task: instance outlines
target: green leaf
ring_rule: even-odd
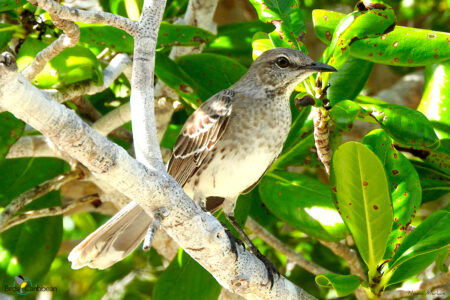
[[[203,100],[205,100],[208,92],[204,90],[176,63],[166,56],[156,51],[155,75],[178,94],[182,103],[186,105],[186,107],[191,109],[192,111],[200,106]]]
[[[332,288],[337,291],[337,296],[342,297],[346,296],[350,294],[359,287],[360,283],[360,279],[355,275],[343,275],[332,273],[321,273],[315,277],[315,281],[319,286],[328,288]]]
[[[414,166],[419,174],[422,188],[422,202],[426,202],[433,201],[438,199],[444,195],[450,192],[450,174],[445,173],[446,169],[439,168],[434,165],[425,162],[413,161]]]
[[[312,16],[313,24],[316,35],[320,40],[326,44],[329,44],[331,41],[335,30],[341,19],[347,16],[343,13],[331,11],[320,9],[316,9],[312,11]]]
[[[324,55],[324,61],[339,70],[345,62],[350,53],[350,49],[356,41],[380,36],[384,33],[393,29],[395,25],[395,16],[392,8],[384,4],[377,3],[377,6],[365,10],[352,12],[341,19],[335,30],[329,47]],[[325,86],[328,81],[329,74],[325,72],[322,77]]]
[[[307,52],[304,45],[301,41],[306,31],[306,27],[302,10],[300,8],[300,4],[298,0],[249,0],[255,8],[258,14],[259,20],[266,23],[270,23],[275,26],[275,30],[270,35],[271,40],[276,47],[289,47]]]
[[[256,32],[252,39],[252,56],[253,60],[254,60],[266,51],[275,47],[270,39],[268,34],[264,32]]]
[[[410,27],[396,26],[393,31],[376,38],[370,38],[353,42],[350,48],[350,55],[362,59],[377,63],[398,66],[406,66],[410,67],[419,66],[424,66],[445,61],[450,58],[450,48],[448,47],[449,33],[415,28]],[[313,10],[313,16],[314,28],[319,39],[325,43],[329,44],[336,27],[337,21],[343,19],[345,15],[337,12],[322,10]]]
[[[138,21],[140,16],[143,0],[124,0],[125,7],[127,14],[130,19],[134,21]]]
[[[378,157],[384,166],[389,184],[393,208],[394,223],[389,238],[384,259],[387,259],[392,257],[396,248],[398,248],[406,235],[406,229],[416,215],[416,211],[419,207],[421,203],[422,194],[419,176],[412,164],[403,154],[394,148],[393,140],[380,128],[369,133],[363,138],[362,143],[366,144]]]
[[[0,255],[2,259],[0,263],[0,278],[6,278],[20,274],[29,277],[33,280],[41,280],[49,268],[59,249],[62,238],[62,216],[55,216],[28,221],[5,232],[0,235]],[[66,171],[68,166],[64,161],[52,158],[24,158],[20,159],[9,159],[4,161],[0,168],[0,205],[4,207],[13,199],[29,189]],[[34,201],[25,208],[25,210],[35,210],[60,205],[60,195],[58,191],[54,191]]]
[[[21,27],[17,25],[13,25],[0,23],[0,50],[1,50],[8,44],[12,37],[15,32],[20,30],[22,29]],[[0,11],[1,9],[1,3],[0,5]]]
[[[95,24],[91,24],[77,23],[80,28],[80,43],[88,48],[96,54],[99,54],[103,49],[108,48],[116,52],[133,53],[134,49],[134,40],[129,34],[122,30],[117,28],[105,25]]]
[[[364,87],[371,73],[374,63],[352,57],[349,57],[345,63],[338,72],[331,74],[329,81],[331,85],[327,91],[327,95],[331,106],[340,101],[345,100],[353,100],[361,91]]]
[[[0,164],[2,163],[8,152],[10,148],[21,136],[23,132],[25,125],[22,121],[14,117],[11,113],[7,112],[2,112],[4,113],[0,113]]]
[[[332,178],[334,195],[338,209],[345,223],[352,234],[356,245],[362,258],[369,268],[369,277],[373,278],[377,272],[377,267],[383,256],[392,225],[392,211],[388,185],[383,165],[375,154],[364,145],[356,142],[349,142],[342,145],[335,151],[332,161]]]
[[[332,107],[330,111],[330,116],[334,126],[334,132],[338,131],[342,132],[351,130],[353,124],[356,119],[362,119],[368,114],[361,106],[354,102],[349,100],[343,100]]]
[[[346,228],[339,214],[334,207],[331,197],[331,192],[328,186],[315,179],[308,176],[282,171],[271,172],[264,176],[259,186],[259,191],[262,201],[271,212],[276,216],[297,229],[306,233],[312,237],[326,240],[337,241],[343,239],[347,234]]]
[[[409,260],[402,264],[397,268],[393,274],[388,283],[390,285],[394,284],[399,283],[413,276],[422,272],[432,263],[437,259],[437,257],[443,253],[448,253],[448,249],[441,249],[435,251],[429,252],[415,257]]]
[[[434,213],[427,218],[408,235],[398,249],[389,265],[390,271],[394,270],[399,266],[408,261],[420,255],[438,250],[442,248],[447,247],[450,243],[450,227],[448,226],[450,223],[450,212],[441,210]]]
[[[228,88],[236,82],[246,73],[247,69],[236,61],[227,57],[220,55],[203,53],[201,54],[185,55],[176,60],[179,66],[200,86],[206,91],[209,92],[201,99],[205,100],[222,90]]]
[[[426,81],[425,88],[418,110],[423,113],[432,123],[436,130],[439,137],[442,138],[450,138],[450,60],[449,60],[438,65],[430,65],[425,68],[425,77]]]
[[[183,251],[179,253],[178,257],[175,257],[165,271],[161,275],[155,285],[153,290],[152,299],[157,300],[163,299],[180,300],[190,299],[203,300],[217,299],[220,293],[221,287],[211,275],[200,265],[187,254]]]
[[[0,12],[11,10],[16,8],[22,6],[28,2],[25,0],[2,0],[0,4]]]
[[[205,43],[208,43],[213,40],[215,36],[210,32],[195,26],[187,25],[173,24],[162,22],[160,26],[157,43],[157,47],[184,46],[198,46]]]
[[[378,100],[365,96],[358,96],[357,101],[363,109],[365,109],[396,142],[403,146],[417,149],[432,150],[439,147],[439,140],[429,120],[420,112],[404,106],[392,104],[375,104],[376,102],[371,100]]]
[[[97,84],[102,84],[103,80],[103,76],[100,63],[95,56],[89,49],[80,46],[76,46],[64,50],[57,56],[51,60],[46,65],[40,74],[38,74],[32,82],[40,88],[60,88],[70,84],[86,80],[91,80]],[[48,44],[29,36],[21,47],[18,55],[17,62],[20,72],[33,61],[37,53],[49,45]]]
[[[237,23],[227,24],[219,27],[216,38],[204,48],[203,53],[211,53],[223,55],[234,59],[245,66],[249,66],[253,61],[251,56],[252,52],[252,39],[255,33],[262,31],[267,32],[273,30],[273,26],[269,24],[265,24],[258,20],[252,21],[241,23]]]

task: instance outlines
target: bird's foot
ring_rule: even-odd
[[[238,254],[236,245],[242,246],[245,251],[245,246],[243,242],[239,239],[233,236],[233,235],[229,229],[227,229],[224,225],[225,232],[227,235],[229,239],[231,247],[231,251],[235,254],[236,258],[237,261],[238,257]]]
[[[265,256],[261,254],[257,248],[253,245],[252,246],[254,247],[250,247],[250,251],[260,260],[264,263],[265,267],[266,267],[268,278],[270,282],[271,283],[270,288],[272,288],[274,283],[274,275],[278,276],[279,278],[280,274],[276,268]]]

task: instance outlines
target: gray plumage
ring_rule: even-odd
[[[254,62],[246,74],[231,87],[214,95],[199,107],[187,120],[175,144],[172,155],[166,170],[184,189],[193,200],[206,209],[208,197],[223,198],[223,203],[218,202],[209,209],[215,209],[222,203],[224,213],[232,217],[237,197],[243,192],[247,192],[254,187],[280,153],[290,128],[291,120],[289,97],[296,86],[311,74],[318,71],[333,71],[333,67],[313,61],[301,51],[285,48],[276,48],[265,52]],[[140,207],[134,203],[128,205],[109,221],[72,250],[69,256],[73,269],[87,265],[94,268],[104,269],[127,256],[142,240],[150,223],[150,219]]]

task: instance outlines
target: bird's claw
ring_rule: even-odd
[[[280,274],[273,264],[263,255],[258,251],[256,252],[258,253],[254,253],[256,257],[261,260],[264,264],[266,268],[269,281],[270,281],[270,288],[272,289],[274,282],[274,275],[278,276],[279,278]]]
[[[225,233],[226,233],[228,237],[230,242],[231,250],[235,255],[236,257],[236,261],[238,258],[238,254],[236,245],[242,246],[245,251],[245,246],[243,242],[239,239],[233,236],[233,235],[230,230],[225,227]]]

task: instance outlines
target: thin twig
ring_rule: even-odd
[[[445,285],[450,282],[450,271],[439,275],[433,278],[424,280],[416,283],[408,288],[402,288],[391,291],[387,291],[382,295],[381,299],[386,300],[392,299],[396,299],[410,296],[421,293],[425,291],[430,291],[435,288]],[[444,298],[448,296],[445,292]]]
[[[34,200],[50,192],[51,191],[59,189],[62,185],[73,180],[79,179],[83,176],[83,172],[79,169],[75,169],[64,174],[58,176],[44,183],[37,186],[26,192],[20,196],[12,200],[5,208],[0,215],[0,230],[4,227],[10,218],[17,212],[25,206],[30,203]]]
[[[99,132],[101,134],[105,136],[109,134],[117,128],[130,121],[130,103],[126,103],[106,114],[100,118],[93,124],[92,123],[92,128]]]
[[[60,19],[58,16],[51,14],[52,20],[54,25],[60,29],[64,31],[64,33],[60,35],[58,39],[53,42],[48,46],[37,54],[35,58],[31,64],[22,72],[25,78],[30,81],[43,70],[47,62],[55,57],[64,50],[68,48],[74,47],[78,42],[80,37],[80,33],[79,28],[74,22]]]
[[[359,276],[365,280],[367,280],[367,278],[363,268],[362,267],[359,258],[354,250],[348,247],[341,243],[321,240],[319,242],[330,249],[333,253],[342,258],[346,261],[350,269],[351,273]]]
[[[88,23],[93,24],[104,24],[112,26],[121,29],[134,36],[137,28],[137,24],[133,21],[127,18],[123,17],[110,13],[95,11],[82,10],[61,5],[52,0],[28,0],[32,4],[41,7],[52,15],[55,15],[62,19],[70,20],[76,22]]]
[[[247,218],[246,227],[250,229],[254,234],[276,250],[286,255],[287,259],[293,262],[299,266],[312,274],[317,275],[321,273],[329,273],[330,271],[304,258],[301,254],[297,253],[284,244],[255,221],[251,218]]]
[[[103,118],[100,112],[93,106],[91,102],[84,97],[80,96],[70,100],[70,102],[74,103],[82,114],[86,115],[90,122],[95,122]],[[117,122],[111,125],[112,129],[103,135],[109,135],[110,137],[114,137],[125,141],[131,144],[133,140],[132,134],[129,130],[120,127],[126,122],[120,123],[122,122]],[[120,107],[129,106],[128,102]]]
[[[101,92],[107,89],[113,82],[123,72],[127,65],[131,64],[131,61],[128,55],[120,53],[115,56],[110,62],[108,66],[103,70],[103,85],[97,85],[92,82],[87,82],[77,83],[72,85],[66,89],[61,91],[53,90],[47,90],[46,92],[50,96],[57,101],[61,103],[75,98],[84,95],[93,95]]]
[[[94,206],[98,206],[100,200],[98,194],[92,194],[94,195],[89,195],[81,198],[77,200],[66,204],[60,207],[54,207],[33,211],[28,211],[9,220],[4,226],[0,228],[0,233],[5,231],[13,227],[21,224],[29,220],[46,217],[59,215],[64,214],[82,205],[85,205],[91,202]]]

